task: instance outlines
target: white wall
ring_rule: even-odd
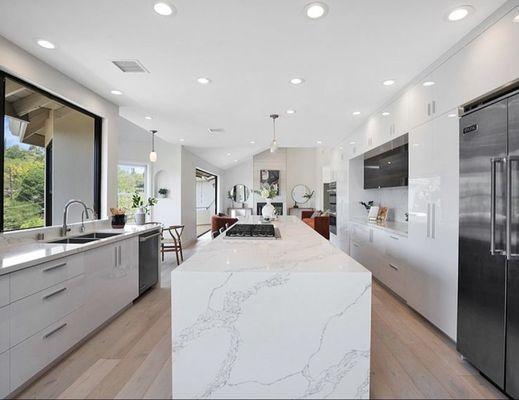
[[[169,189],[168,198],[160,198],[148,219],[168,225],[181,224],[181,146],[169,143],[157,137],[155,141],[155,147],[158,157],[155,163],[149,162],[149,153],[151,149],[151,140],[150,133],[125,119],[120,117],[120,126],[121,132],[119,142],[119,163],[127,163],[147,166],[148,172],[148,195],[157,196],[157,190],[162,187]]]
[[[181,151],[181,221],[185,228],[183,235],[183,243],[186,245],[196,240],[196,170],[197,168],[213,174],[217,176],[219,181],[223,174],[223,171],[211,164],[188,151],[184,146]],[[220,183],[218,184],[218,212],[222,211],[222,203],[223,197]]]
[[[314,191],[314,195],[303,207],[315,208],[315,194],[317,182],[316,175],[316,170],[315,166],[317,157],[315,148],[287,148],[286,157],[286,163],[287,167],[286,171],[287,187],[287,208],[293,207],[294,203],[291,194],[292,190],[296,185],[303,184],[307,186],[312,191]]]
[[[52,225],[58,225],[62,223],[64,206],[71,199],[79,199],[84,201],[89,207],[93,207],[94,199],[94,119],[76,111],[72,111],[63,117],[55,120],[53,132],[52,172],[53,176],[52,183]],[[76,205],[69,208],[68,222],[81,222],[82,207]]]
[[[107,209],[116,205],[116,185],[117,179],[116,168],[118,159],[117,150],[118,136],[119,110],[118,106],[108,101],[52,67],[23,50],[11,42],[0,36],[0,69],[22,79],[55,95],[81,107],[103,118],[102,169],[103,173],[101,193],[102,200],[101,207],[101,216],[108,216]]]
[[[222,195],[224,203],[223,212],[227,212],[227,208],[232,207],[232,201],[227,198],[227,193],[237,184],[243,184],[248,187],[251,192],[249,199],[245,204],[246,208],[253,208],[253,157],[250,157],[245,160],[225,170],[221,180],[221,185]]]

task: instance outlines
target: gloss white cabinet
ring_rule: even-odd
[[[10,314],[8,305],[0,308],[0,354],[8,350],[10,346],[10,321],[9,316]]]
[[[132,238],[92,250],[85,253],[85,266],[86,284],[85,295],[88,300],[85,305],[85,316],[88,332],[94,330],[138,297],[138,238]]]
[[[5,398],[10,392],[10,356],[9,351],[4,351],[6,352],[0,353],[0,398]]]
[[[411,131],[410,135],[409,160],[409,233],[408,238],[409,260],[407,273],[406,298],[409,304],[452,338],[456,338],[457,284],[457,257],[459,200],[458,177],[459,160],[458,151],[458,120],[445,114]]]
[[[85,302],[84,293],[85,288],[84,281],[84,275],[80,275],[75,277],[17,301],[10,304],[10,328],[11,346],[18,344],[58,320],[81,307]]]
[[[0,307],[2,307],[10,303],[10,275],[8,274],[6,275],[0,276]]]

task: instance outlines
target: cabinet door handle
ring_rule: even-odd
[[[62,288],[57,290],[56,291],[46,295],[42,297],[42,300],[46,300],[52,297],[62,293],[66,291],[68,289],[65,287]]]
[[[354,243],[353,242],[353,246],[358,248],[360,246],[358,244]]]
[[[396,271],[400,270],[398,268],[398,267],[393,264],[389,263],[388,266],[392,269]]]
[[[48,272],[56,269],[61,268],[67,265],[66,261],[65,263],[60,264],[48,267],[42,270],[42,272]]]
[[[427,115],[430,116],[431,114],[431,103],[428,103],[427,106]]]
[[[117,267],[118,263],[118,248],[116,247],[114,248],[115,252],[115,261],[114,266]]]
[[[399,240],[399,238],[395,236],[390,235],[390,239],[391,238],[395,240]]]
[[[67,326],[68,325],[67,323],[63,323],[63,324],[59,326],[43,336],[42,338],[45,339],[49,338],[52,335],[56,333]]]
[[[431,215],[431,235],[432,239],[435,239],[435,235],[436,231],[435,226],[436,220],[435,203],[432,203],[431,208],[432,208]]]
[[[437,101],[433,100],[432,105],[432,113],[435,114],[436,112],[436,102]]]
[[[429,203],[427,203],[427,236],[429,239],[430,235],[430,214],[431,204]]]
[[[121,266],[121,258],[122,260],[121,251],[122,253],[121,246],[122,248],[121,244],[118,248],[118,257],[119,261],[118,265]]]

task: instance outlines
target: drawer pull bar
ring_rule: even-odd
[[[61,268],[67,265],[66,261],[65,263],[60,264],[49,267],[46,268],[41,271],[43,272],[47,272],[51,271],[55,269]]]
[[[67,323],[63,323],[63,324],[54,329],[50,332],[48,333],[43,336],[43,339],[47,339],[48,338],[52,335],[56,333],[67,326]]]
[[[42,300],[46,300],[52,297],[61,293],[65,292],[67,289],[68,288],[64,287],[60,289],[55,291],[55,292],[48,294],[42,297]]]
[[[393,264],[389,263],[389,265],[388,263],[389,267],[396,271],[398,271],[398,267],[397,267]]]
[[[399,240],[399,238],[395,236],[393,236],[391,235],[390,237],[395,240]]]

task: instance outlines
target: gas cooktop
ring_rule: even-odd
[[[279,233],[275,227],[271,224],[236,224],[226,231],[225,238],[230,239],[240,239],[244,238],[257,239],[275,239],[279,237]]]

